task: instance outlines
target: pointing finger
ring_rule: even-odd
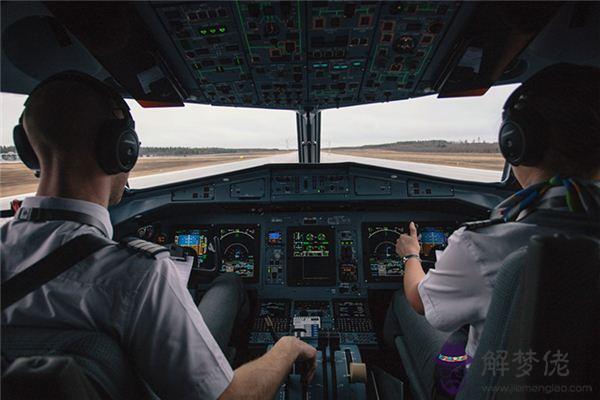
[[[414,223],[415,222],[410,222],[409,226],[410,234],[411,237],[416,237],[417,235],[417,229]]]

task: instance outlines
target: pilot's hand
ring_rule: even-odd
[[[296,361],[305,363],[306,365],[303,372],[303,379],[306,383],[310,382],[313,378],[316,370],[316,358],[317,350],[312,346],[306,343],[301,340],[294,337],[287,337],[288,340],[292,341],[294,347],[297,355]],[[281,339],[286,339],[285,337]]]
[[[403,234],[397,239],[396,246],[396,251],[399,256],[402,257],[412,254],[420,254],[420,245],[418,240],[417,229],[413,221],[409,225],[409,234]]]

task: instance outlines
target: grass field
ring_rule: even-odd
[[[331,153],[348,155],[360,157],[365,157],[403,161],[460,167],[502,171],[505,163],[505,161],[500,153],[455,153],[433,152],[404,152],[373,149],[332,149]]]
[[[256,153],[214,154],[198,156],[174,157],[143,157],[139,159],[135,167],[131,173],[131,177],[137,177],[167,172],[194,168],[255,158],[268,156],[276,154],[278,152],[266,152]],[[39,180],[34,177],[33,172],[28,169],[21,163],[0,163],[0,197],[29,193],[35,191]]]

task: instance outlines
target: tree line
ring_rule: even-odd
[[[434,140],[425,140],[423,141],[403,141],[391,143],[356,146],[332,147],[333,150],[363,149],[368,150],[382,150],[404,152],[435,152],[458,153],[499,153],[498,143],[479,142]],[[227,154],[281,151],[280,149],[272,148],[232,148],[210,147],[162,147],[142,146],[139,153],[143,156],[189,156],[215,154]],[[14,146],[0,146],[0,153],[15,152]]]
[[[160,147],[142,146],[140,149],[140,156],[192,156],[196,155],[219,154],[244,153],[280,151],[278,149],[272,148],[253,148],[249,149],[235,148],[226,148],[210,147],[202,148],[180,147]],[[16,151],[14,146],[0,146],[0,152],[2,153],[15,152]]]
[[[341,150],[356,149],[397,151],[400,152],[434,152],[457,153],[499,153],[498,143],[458,141],[454,142],[442,140],[426,140],[424,141],[406,141],[391,143],[367,145],[351,147],[334,147],[333,150],[337,149]]]

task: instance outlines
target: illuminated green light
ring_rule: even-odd
[[[360,66],[361,64],[361,62],[354,62],[353,65],[356,66]]]
[[[210,28],[209,31],[211,34],[215,34],[217,31],[217,29],[215,28]]]
[[[221,27],[220,29],[219,27],[219,32],[224,33],[226,32],[226,28],[225,27]]]
[[[209,32],[205,29],[201,29],[200,32],[200,34],[205,35]]]

